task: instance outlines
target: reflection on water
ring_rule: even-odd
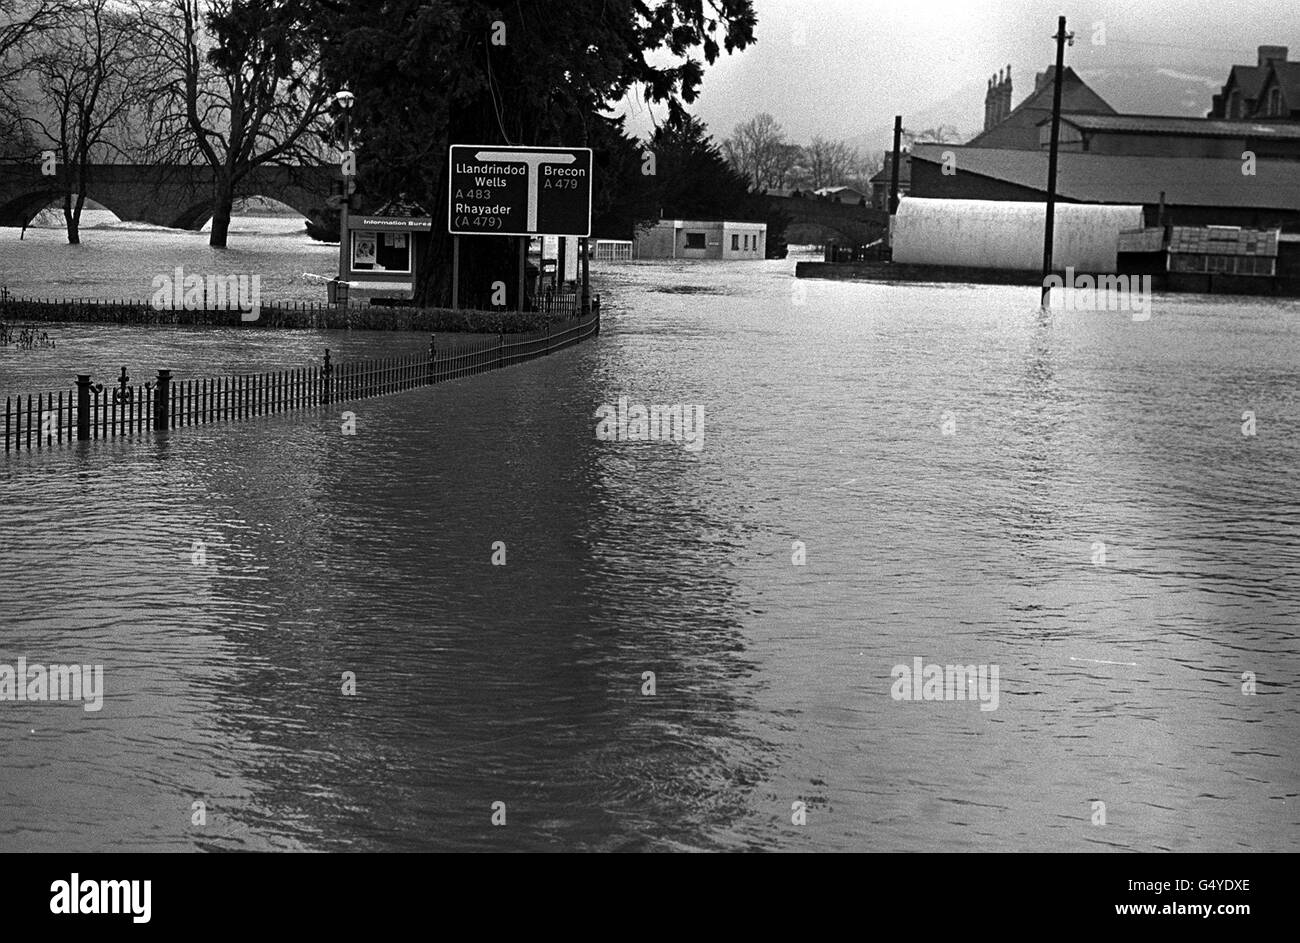
[[[1300,585],[1293,470],[1298,462],[1295,306],[1187,297],[1160,298],[1148,323],[1116,313],[1036,313],[1025,289],[811,283],[792,293],[789,262],[724,265],[641,263],[599,270],[609,313],[600,338],[550,358],[482,377],[357,404],[357,435],[342,436],[337,414],[323,412],[0,458],[1,663],[103,663],[107,696],[99,714],[65,703],[0,703],[0,849],[167,848],[480,849],[1295,849],[1295,631]],[[596,441],[594,411],[617,400],[704,405],[709,436],[698,454],[668,443]],[[1000,706],[892,700],[890,668],[918,657],[932,663],[1000,665]],[[283,334],[286,355],[313,352],[321,339]],[[81,329],[88,343],[128,346],[113,329]],[[181,331],[168,341],[178,356],[209,341]],[[1240,435],[1244,409],[1258,415],[1258,436]],[[1095,800],[1107,803],[1107,826],[1090,824]],[[507,826],[491,826],[493,802],[506,803]],[[1258,695],[1241,695],[1245,671],[1256,672]],[[207,825],[191,824],[193,801],[206,803]],[[242,338],[208,347],[242,357]],[[792,825],[793,802],[806,802],[807,825]],[[206,564],[192,563],[193,541],[206,543]]]

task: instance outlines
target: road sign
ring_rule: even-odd
[[[452,145],[450,149],[448,232],[454,235],[502,235],[523,236],[546,235],[590,236],[592,151],[588,148],[549,148]]]

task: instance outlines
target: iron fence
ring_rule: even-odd
[[[78,375],[76,384],[64,392],[8,396],[5,400],[2,431],[5,451],[48,448],[65,442],[126,437],[214,422],[235,421],[392,394],[516,364],[569,347],[600,332],[599,307],[590,314],[526,334],[505,335],[460,344],[455,351],[438,352],[433,336],[427,354],[334,363],[327,349],[321,364],[288,370],[213,378],[181,378],[162,368],[151,381],[131,385],[125,366],[114,385],[95,384],[90,375]]]

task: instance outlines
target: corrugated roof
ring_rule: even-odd
[[[1246,137],[1285,140],[1300,140],[1300,123],[1267,123],[1258,121],[1196,118],[1185,118],[1173,116],[1129,114],[1106,115],[1079,113],[1062,113],[1061,120],[1083,130],[1184,135],[1216,137]],[[1039,122],[1040,126],[1050,122],[1050,117]]]
[[[1256,176],[1243,176],[1241,160],[1100,155],[1080,152],[1060,152],[1058,167],[1058,196],[1074,202],[1122,204],[1157,204],[1161,190],[1166,193],[1166,203],[1171,205],[1300,210],[1300,161],[1258,161]],[[955,151],[957,174],[970,173],[1045,192],[1049,152],[940,145],[917,145],[912,152],[915,159],[942,165],[942,151]]]

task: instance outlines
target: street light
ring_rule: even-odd
[[[343,159],[341,169],[343,173],[343,200],[340,207],[340,260],[338,281],[342,282],[343,278],[350,270],[350,264],[347,226],[350,201],[350,176],[348,169],[354,169],[354,158],[351,154],[350,131],[350,111],[355,98],[354,94],[345,86],[333,96],[336,104],[342,109],[343,117],[342,141]],[[335,302],[339,300],[340,294],[346,300],[346,294],[342,294],[342,284],[335,283]]]

